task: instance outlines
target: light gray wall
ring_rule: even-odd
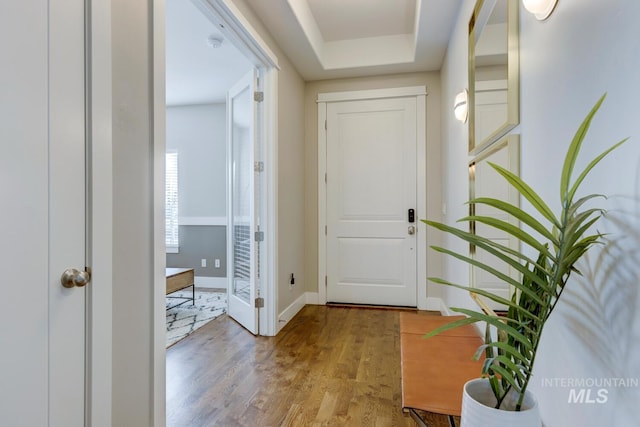
[[[622,231],[611,221],[602,222],[598,228],[602,232],[609,232],[614,242],[620,245],[613,275],[606,280],[588,274],[591,267],[580,266],[587,279],[579,281],[575,275],[544,332],[537,359],[531,389],[537,394],[545,427],[620,425],[637,425],[636,407],[640,399],[640,387],[610,388],[606,404],[568,404],[568,387],[543,387],[542,379],[629,378],[640,378],[640,324],[638,286],[638,213],[640,150],[640,130],[638,126],[640,85],[637,75],[640,68],[640,45],[637,41],[637,18],[640,14],[640,3],[635,0],[560,0],[552,17],[542,23],[521,8],[520,58],[521,76],[521,125],[512,132],[521,133],[521,174],[545,199],[550,200],[552,209],[559,209],[559,177],[565,152],[582,119],[601,95],[608,91],[608,97],[593,123],[575,170],[583,168],[586,162],[623,137],[631,136],[631,141],[600,164],[583,186],[582,193],[603,193],[611,196],[604,204],[609,210],[609,217],[624,216]],[[467,28],[475,0],[464,0],[442,70],[443,176],[444,200],[447,206],[446,222],[451,223],[466,214],[465,200],[468,194],[467,161],[467,127],[454,119],[452,112],[455,94],[467,86]],[[468,268],[447,258],[443,265],[444,278],[452,282],[468,283]],[[476,307],[465,292],[447,288],[444,301],[448,306]],[[446,238],[445,246],[464,253],[465,244]],[[594,250],[590,266],[598,254]]]
[[[181,244],[179,253],[171,254],[167,254],[167,267],[190,268],[194,268],[194,275],[200,277],[226,277],[226,226],[179,226],[179,232]],[[215,268],[214,259],[220,259],[220,268]],[[206,259],[207,267],[201,267],[201,259]]]
[[[113,130],[113,263],[113,357],[112,422],[114,426],[153,426],[153,387],[152,368],[154,359],[152,340],[154,330],[152,321],[153,269],[153,227],[152,136],[150,131],[151,115],[150,104],[151,58],[149,34],[150,30],[150,1],[113,0],[112,4]]]
[[[226,104],[216,104],[192,105],[166,107],[167,150],[176,150],[178,154],[179,218],[187,220],[197,218],[226,218]],[[195,268],[195,276],[208,277],[226,277],[226,227],[208,225],[191,221],[191,225],[179,225],[179,254],[167,253],[167,267]],[[221,268],[215,268],[213,262],[216,258],[221,260]],[[201,267],[201,259],[207,259],[207,267]]]
[[[166,144],[168,150],[177,150],[179,161],[179,216],[184,217],[226,217],[226,144],[225,140],[226,130],[226,104],[206,104],[166,107]]]

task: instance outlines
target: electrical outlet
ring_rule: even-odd
[[[214,266],[215,268],[219,268],[221,267],[221,263],[220,259],[215,259],[214,262]]]
[[[207,266],[207,262],[206,259],[201,259],[201,267],[205,267]]]

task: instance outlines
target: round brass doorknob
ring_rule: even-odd
[[[83,287],[90,282],[91,278],[90,273],[86,271],[81,271],[75,268],[71,268],[65,270],[61,277],[61,282],[64,287],[68,288],[79,287]]]

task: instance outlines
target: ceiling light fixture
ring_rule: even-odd
[[[208,46],[215,49],[216,48],[220,48],[222,45],[224,39],[221,37],[212,35],[207,38],[207,42]]]
[[[456,95],[454,102],[454,114],[457,120],[462,121],[460,122],[466,123],[468,116],[468,93],[467,89],[465,89]]]
[[[550,16],[554,9],[557,3],[557,0],[523,0],[523,4],[526,10],[533,14],[539,20],[545,20]]]

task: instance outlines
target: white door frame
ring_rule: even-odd
[[[228,40],[249,56],[254,65],[262,71],[262,85],[264,92],[264,124],[260,138],[263,143],[266,189],[263,193],[265,245],[267,254],[264,267],[264,289],[260,290],[265,299],[265,307],[260,313],[260,323],[264,331],[261,335],[274,336],[277,331],[277,296],[276,290],[277,276],[277,119],[278,58],[233,3],[228,0],[192,0],[195,6],[207,17],[218,26]],[[153,415],[156,425],[164,425],[166,418],[166,355],[165,270],[166,260],[164,232],[165,225],[164,210],[164,167],[166,144],[165,65],[165,0],[153,0],[152,20],[153,60],[153,94],[154,210],[154,261],[153,320],[154,324],[153,365]]]
[[[86,130],[87,143],[90,148],[87,153],[88,189],[91,196],[88,201],[88,230],[90,237],[90,258],[86,259],[93,272],[92,282],[87,286],[86,362],[86,398],[85,417],[87,426],[112,426],[112,281],[113,264],[112,259],[113,234],[112,195],[113,165],[112,156],[112,119],[111,0],[87,0],[85,23],[87,28],[86,41],[87,99]]]
[[[426,154],[426,86],[421,86],[408,87],[342,92],[320,93],[317,100],[318,106],[318,303],[323,305],[327,303],[326,290],[327,264],[326,250],[327,246],[327,237],[325,233],[327,224],[326,208],[327,204],[327,187],[325,178],[327,169],[327,132],[325,126],[327,115],[327,104],[334,102],[406,97],[415,97],[417,102],[417,158],[421,160],[417,164],[417,195],[416,218],[426,217]],[[421,310],[427,310],[427,286],[426,255],[427,245],[426,230],[418,225],[417,240],[417,307]]]
[[[259,315],[260,335],[275,336],[277,332],[277,279],[278,275],[277,248],[277,160],[278,156],[277,137],[277,99],[279,66],[277,57],[235,5],[230,0],[191,0],[204,15],[217,25],[227,40],[248,56],[255,67],[260,70],[261,80],[258,85],[259,90],[264,92],[262,123],[258,137],[264,163],[264,185],[260,201],[262,208],[260,222],[264,227],[266,260],[261,265],[261,288],[257,290],[266,303]]]

